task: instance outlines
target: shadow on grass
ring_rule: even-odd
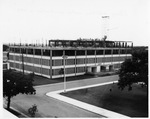
[[[147,87],[143,87],[143,89],[140,85],[134,84],[133,87],[132,91],[128,91],[128,89],[127,88],[122,91],[118,89],[118,88],[117,84],[110,84],[108,85],[107,85],[95,87],[84,89],[72,91],[65,93],[61,93],[61,95],[62,95],[79,100],[99,107],[110,110],[116,112],[132,117],[148,117],[148,102],[147,91]]]

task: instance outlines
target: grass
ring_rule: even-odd
[[[128,91],[126,87],[123,91],[119,90],[117,84],[111,84],[103,86],[102,86],[85,89],[78,90],[65,93],[63,93],[61,94],[78,100],[97,106],[100,107],[116,112],[132,117],[148,117],[148,102],[147,91],[147,87],[142,88],[140,85],[134,84],[133,87],[132,91]]]

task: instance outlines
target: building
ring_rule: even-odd
[[[9,52],[9,58],[10,68],[26,72],[33,72],[38,75],[44,76],[50,78],[54,78],[63,77],[62,71],[66,70],[65,71],[65,75],[68,76],[73,76],[80,75],[84,74],[88,72],[94,73],[112,71],[116,70],[120,68],[122,62],[126,59],[131,58],[131,52],[133,45],[134,44],[130,41],[108,41],[96,39],[80,39],[76,40],[49,40],[49,43],[45,45],[31,45],[33,44],[27,45],[10,45]]]
[[[8,46],[7,45],[3,45],[3,70],[5,70],[9,69],[8,56],[7,58],[8,52]]]

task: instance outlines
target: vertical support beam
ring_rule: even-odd
[[[75,75],[76,77],[76,64],[77,60],[76,62],[77,56],[76,55],[77,55],[76,51],[77,53],[77,50],[75,50]]]
[[[113,67],[113,48],[111,48],[111,64]]]
[[[96,55],[96,47],[94,51],[95,59],[95,67],[97,62]]]
[[[87,50],[85,50],[85,57],[86,55],[85,61],[85,65],[87,68]]]
[[[23,50],[25,49],[22,49],[22,64],[23,76],[24,74],[24,59]]]
[[[16,70],[15,58],[16,60],[16,55],[15,50],[16,48],[14,46],[14,65],[13,65]]]
[[[52,78],[52,49],[50,49],[50,73],[49,71],[50,75],[51,80]]]
[[[10,69],[10,65],[11,64],[7,63],[7,69]]]
[[[20,49],[19,61],[19,68],[21,73],[21,45],[20,47],[19,51]]]
[[[35,70],[33,69],[35,69],[34,65],[35,61],[34,63],[35,52],[35,48],[33,48],[33,56],[32,60],[33,66],[32,70],[34,74]]]
[[[41,48],[41,63],[40,61],[41,65],[41,69],[40,71],[41,73],[41,77],[42,75],[42,70],[43,72],[42,64],[42,60],[43,52],[43,48]],[[42,43],[42,45],[43,45],[43,44]]]
[[[105,64],[105,52],[106,48],[104,46],[103,51],[104,60],[103,64]]]

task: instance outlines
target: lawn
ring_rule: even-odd
[[[108,85],[102,86],[85,89],[78,90],[65,93],[63,93],[61,94],[78,100],[79,100],[96,106],[110,110],[116,112],[132,117],[148,117],[148,102],[147,91],[147,87],[143,87],[143,89],[140,85],[134,84],[132,90],[133,91],[128,91],[126,87],[123,91],[119,90],[117,84],[110,84]]]

